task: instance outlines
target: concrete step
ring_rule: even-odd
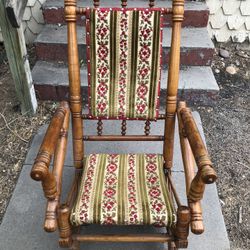
[[[187,66],[207,66],[211,64],[211,60],[213,56],[214,52],[214,46],[209,36],[206,28],[182,28],[181,49],[181,64]],[[51,61],[62,61],[67,62],[67,28],[65,25],[61,26],[55,25],[45,25],[42,31],[35,40],[36,52],[38,60]],[[171,34],[171,28],[163,28],[163,66],[167,67],[166,66],[168,62],[168,55],[170,50]],[[79,51],[80,59],[85,61],[86,59],[85,27],[77,26],[78,39]]]
[[[180,73],[179,94],[181,98],[185,98],[190,104],[198,103],[204,105],[210,105],[217,100],[219,88],[217,84],[212,71],[210,67],[206,66],[201,67],[199,66],[195,66],[191,67],[181,68]],[[32,71],[33,80],[37,95],[41,100],[64,100],[68,98],[68,70],[66,65],[51,63],[50,62],[38,61]],[[86,105],[87,93],[87,72],[86,67],[81,67],[81,81],[83,101]],[[161,104],[164,105],[166,91],[167,75],[167,70],[162,70],[161,99]]]
[[[183,23],[183,27],[206,27],[208,22],[209,12],[207,5],[203,2],[185,2],[185,18]],[[65,22],[64,18],[63,5],[63,1],[59,0],[47,0],[43,6],[43,13],[45,22],[49,24],[57,24],[59,23],[64,24]],[[128,1],[128,7],[148,7],[148,0],[137,0],[135,1]],[[119,1],[105,0],[107,1],[101,1],[101,6],[110,7],[115,7],[119,6]],[[156,2],[156,7],[171,7],[173,1],[159,0],[154,2]],[[78,7],[89,7],[93,6],[93,0],[78,0]],[[171,14],[165,20],[165,25],[169,26],[170,24]],[[84,25],[85,22],[83,21],[84,17],[83,18],[79,17],[78,22],[79,25]]]

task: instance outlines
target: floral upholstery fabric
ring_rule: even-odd
[[[71,223],[74,225],[91,224],[116,225],[144,225],[169,226],[174,222],[175,214],[170,202],[170,195],[165,180],[163,169],[163,155],[153,154],[92,154],[85,158],[85,165],[75,205],[71,213]]]
[[[87,9],[86,22],[87,51],[88,71],[89,93],[89,114],[91,118],[114,119],[148,119],[152,120],[157,118],[158,113],[160,82],[162,41],[162,31],[161,27],[162,19],[161,9],[131,9],[127,8],[123,9],[115,8],[116,9],[99,8],[95,9]]]

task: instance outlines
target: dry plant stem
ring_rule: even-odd
[[[28,143],[28,141],[23,138],[10,128],[8,123],[5,118],[5,117],[1,112],[0,115],[4,121],[7,129],[22,141],[26,143]]]

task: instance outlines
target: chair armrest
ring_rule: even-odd
[[[59,171],[60,167],[62,168],[64,159],[62,156],[66,152],[62,150],[63,147],[59,140],[60,137],[68,127],[65,123],[69,123],[69,107],[67,102],[62,102],[56,111],[47,130],[31,171],[31,176],[34,180],[42,182],[43,189],[46,198],[50,200],[54,200],[61,189],[58,189],[59,181],[62,170]],[[55,161],[54,168],[52,174],[49,170],[49,168],[52,156],[55,154],[56,150]]]
[[[202,182],[205,184],[209,184],[214,182],[217,178],[216,172],[215,171],[212,166],[212,163],[210,159],[206,148],[201,137],[198,129],[191,112],[185,105],[185,103],[181,102],[180,101],[179,108],[179,115],[183,125],[183,131],[182,131],[188,139],[199,171],[198,172],[196,176],[196,179],[197,183]]]
[[[181,149],[184,168],[186,183],[186,191],[188,202],[189,207],[191,212],[191,221],[190,223],[191,227],[191,231],[195,234],[200,234],[204,232],[204,228],[202,214],[202,209],[200,200],[202,199],[205,188],[205,184],[212,182],[216,179],[216,175],[211,165],[211,162],[205,162],[210,164],[208,165],[198,164],[198,171],[196,175],[194,170],[195,164],[194,153],[198,157],[203,153],[207,158],[209,160],[205,146],[201,138],[196,125],[191,114],[190,110],[186,108],[185,102],[180,102],[177,110],[179,127],[180,139]],[[195,131],[196,139],[199,140],[195,142],[201,146],[202,151],[196,150],[196,146],[193,142],[193,150],[189,140],[191,131]],[[188,114],[190,119],[192,119],[192,130],[187,124],[187,122],[185,127],[184,125],[181,113],[184,109]],[[206,175],[208,170],[213,172],[212,174]],[[186,130],[187,126],[190,129]],[[202,177],[202,171],[204,171]],[[206,181],[208,177],[209,181]],[[189,132],[189,137],[187,136]],[[211,176],[211,180],[209,179]]]

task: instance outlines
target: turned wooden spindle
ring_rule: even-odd
[[[100,4],[100,1],[98,0],[93,0],[93,4],[95,8],[98,8]]]
[[[77,168],[82,168],[84,151],[83,148],[83,143],[82,139],[83,135],[83,123],[81,118],[82,114],[82,100],[81,95],[80,72],[79,57],[78,53],[77,34],[76,24],[77,16],[76,14],[77,12],[76,0],[65,0],[65,6],[64,11],[65,15],[65,19],[67,23],[68,41],[68,59],[69,81],[69,98],[72,120],[72,128],[73,146],[74,166]]]
[[[122,8],[128,7],[127,6],[127,0],[122,0],[121,3]]]
[[[179,78],[180,56],[180,50],[181,30],[182,22],[184,18],[184,0],[172,0],[172,16],[173,26],[172,31],[171,46],[169,60],[169,64],[168,79],[167,88],[166,109],[166,113],[164,135],[164,145],[163,154],[166,168],[171,168],[173,164],[173,156],[174,138],[175,124],[175,120],[177,105],[177,95]]]
[[[148,119],[145,123],[144,132],[147,137],[150,133],[150,124],[151,124],[149,120]]]
[[[103,122],[100,118],[97,123],[97,132],[98,136],[101,136],[103,131]]]
[[[153,0],[149,0],[149,6],[150,8],[154,7],[155,3],[155,1]]]
[[[124,136],[126,135],[127,125],[127,124],[126,120],[122,120],[121,129],[121,135]]]

